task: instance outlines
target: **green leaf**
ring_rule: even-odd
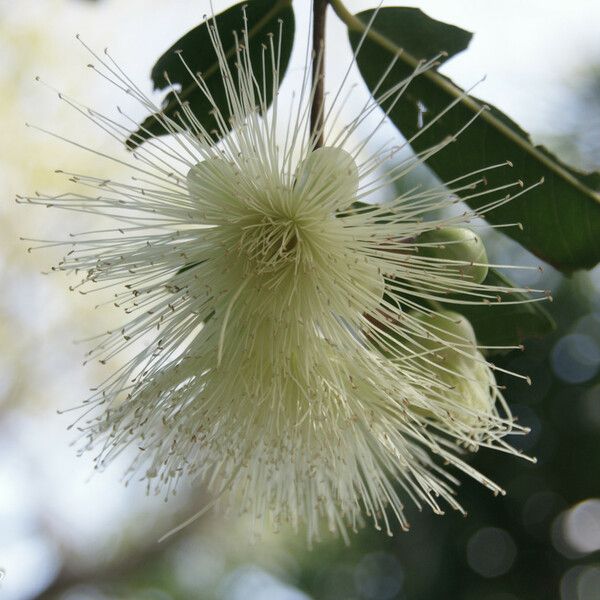
[[[238,41],[244,26],[244,6],[248,23],[249,49],[251,62],[260,88],[266,90],[268,104],[272,102],[273,86],[273,74],[270,65],[270,54],[267,50],[266,65],[263,82],[263,47],[269,48],[269,38],[275,34],[275,48],[280,43],[279,79],[282,79],[288,65],[294,38],[294,15],[290,0],[246,0],[195,27],[176,42],[158,59],[151,72],[154,88],[162,90],[170,87],[169,81],[182,90],[177,94],[182,102],[187,102],[196,118],[207,131],[214,132],[215,140],[219,137],[215,130],[216,122],[212,114],[213,106],[191,77],[179,55],[183,56],[192,73],[200,73],[213,99],[228,123],[227,100],[216,53],[210,38],[209,26],[216,25],[231,72],[235,74],[236,46],[234,31],[238,33]],[[149,138],[168,134],[161,121],[151,114],[127,140],[127,146],[133,149]],[[161,114],[179,122],[186,123],[186,118],[180,114],[180,105],[172,90],[164,99]],[[280,20],[284,23],[279,41]]]
[[[582,268],[591,268],[600,261],[600,173],[584,174],[562,163],[543,147],[533,145],[527,133],[498,109],[488,105],[490,109],[483,112],[454,142],[428,160],[428,164],[444,182],[487,166],[510,161],[515,167],[495,169],[486,174],[489,188],[521,179],[527,186],[544,179],[545,183],[528,191],[522,196],[486,214],[485,218],[492,224],[522,223],[523,229],[513,227],[502,230],[540,258],[566,273]],[[456,27],[433,20],[418,9],[406,8],[382,8],[377,14],[357,58],[359,69],[369,89],[373,90],[399,48],[404,50],[379,91],[383,91],[409,76],[421,59],[430,58],[445,50],[449,57],[467,48],[471,34]],[[451,81],[433,69],[415,78],[388,116],[408,140],[418,132],[421,124],[426,125],[464,92]],[[457,133],[485,104],[473,96],[464,96],[457,105],[410,143],[417,153]],[[370,10],[355,15],[340,14],[349,26],[350,42],[356,51],[365,26],[371,19],[374,11]],[[480,208],[487,198],[468,202],[474,208]],[[389,108],[389,101],[381,103],[384,110]]]
[[[541,337],[555,329],[555,323],[552,317],[539,302],[530,302],[518,304],[507,304],[510,302],[527,300],[528,296],[520,292],[515,291],[501,295],[501,302],[487,304],[465,305],[449,303],[444,305],[448,310],[459,312],[469,319],[475,331],[478,343],[483,346],[511,346],[518,345],[528,338],[534,338]],[[483,284],[493,286],[514,287],[514,283],[494,269],[490,269]]]

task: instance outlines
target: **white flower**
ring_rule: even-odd
[[[154,138],[136,151],[132,183],[79,175],[74,180],[97,189],[95,193],[30,198],[31,202],[109,216],[119,221],[111,232],[92,232],[69,252],[57,268],[83,275],[79,289],[116,287],[116,304],[127,312],[127,321],[91,352],[91,356],[107,362],[134,343],[146,346],[102,385],[84,405],[97,411],[78,422],[90,446],[99,449],[99,468],[130,445],[141,448],[130,471],[144,475],[154,489],[170,492],[183,477],[197,476],[208,485],[221,505],[250,515],[257,525],[306,522],[309,540],[318,536],[323,526],[343,534],[361,524],[365,515],[392,534],[392,516],[406,529],[402,495],[442,513],[444,503],[462,511],[453,493],[455,479],[448,467],[458,468],[498,493],[501,489],[462,460],[463,451],[485,446],[512,451],[503,438],[516,428],[468,322],[458,314],[435,308],[453,292],[486,302],[504,290],[481,284],[488,263],[479,238],[464,228],[474,213],[428,221],[423,216],[458,201],[451,190],[472,189],[472,195],[492,194],[480,172],[435,189],[412,191],[380,206],[363,203],[384,180],[371,177],[398,149],[392,146],[363,159],[364,144],[351,144],[356,127],[377,104],[371,102],[335,137],[325,121],[325,146],[317,149],[308,131],[309,94],[301,95],[292,114],[278,110],[278,93],[270,110],[251,70],[247,40],[238,49],[235,78],[228,68],[218,37],[213,33],[231,111],[232,133],[215,105],[215,126],[224,138],[216,145],[185,104],[180,108],[195,125],[190,131],[163,115],[163,126],[180,141],[169,146]],[[151,103],[109,62],[99,58],[106,75],[151,109]],[[418,157],[388,168],[384,179],[394,182],[422,160]],[[116,134],[124,133],[113,121],[91,110],[90,118]],[[484,211],[508,199],[500,190]],[[408,82],[400,82],[386,96],[400,94]],[[274,43],[265,56],[278,54]]]

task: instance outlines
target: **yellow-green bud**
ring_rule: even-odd
[[[444,310],[429,314],[420,313],[411,315],[424,327],[421,335],[418,339],[418,343],[426,350],[434,350],[432,361],[443,361],[443,367],[448,368],[461,359],[463,353],[476,354],[476,337],[472,326],[466,317],[456,312]]]
[[[439,311],[432,314],[411,314],[417,322],[415,329],[422,325],[423,331],[411,349],[416,352],[430,352],[422,356],[418,361],[424,369],[434,372],[438,381],[448,387],[448,391],[440,390],[439,401],[456,421],[472,426],[477,422],[478,416],[488,416],[493,410],[493,401],[490,391],[490,370],[481,352],[477,349],[475,333],[471,324],[464,316],[452,311]],[[430,417],[434,416],[433,412],[423,411]]]
[[[349,153],[339,148],[331,147],[322,147],[315,150],[299,164],[297,171],[297,180],[295,188],[298,192],[312,196],[322,205],[329,204],[332,211],[348,208],[355,200],[359,182],[358,170],[355,162]]]
[[[488,260],[486,250],[482,240],[477,234],[466,228],[442,228],[425,232],[419,235],[416,241],[420,255],[430,258],[460,261],[453,266],[458,276],[480,284],[486,278],[488,270]]]
[[[441,380],[446,384],[452,387],[454,392],[451,397],[455,404],[484,415],[490,414],[493,409],[493,398],[490,393],[490,372],[483,356],[479,351],[475,351],[473,358],[462,357],[453,367],[454,373],[443,373]],[[476,420],[476,416],[461,412],[458,408],[450,409],[454,417],[465,423],[473,424]]]

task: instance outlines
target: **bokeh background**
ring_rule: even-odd
[[[79,403],[102,375],[95,366],[81,367],[86,345],[74,343],[109,328],[114,313],[93,309],[94,301],[71,292],[64,276],[44,274],[61,253],[54,248],[27,253],[29,243],[19,238],[54,239],[83,226],[66,215],[14,205],[16,193],[62,192],[65,182],[54,170],[96,171],[98,158],[25,126],[26,120],[107,151],[115,150],[99,131],[89,128],[34,76],[97,107],[113,107],[123,99],[85,68],[90,58],[74,38],[77,32],[98,51],[107,46],[133,79],[151,94],[148,73],[154,61],[171,43],[210,12],[208,0],[0,0],[0,245],[0,599],[9,600],[40,598],[71,600],[426,600],[430,599],[491,600],[600,600],[600,269],[564,278],[550,268],[519,274],[519,283],[551,289],[555,300],[549,307],[559,325],[553,336],[528,342],[525,350],[499,359],[504,367],[531,375],[533,386],[506,377],[507,395],[516,414],[533,430],[520,446],[538,458],[537,465],[481,451],[472,461],[507,489],[506,497],[494,497],[473,482],[465,481],[460,492],[469,517],[452,514],[440,517],[410,509],[412,531],[391,538],[368,528],[353,537],[350,546],[327,538],[308,551],[303,536],[280,532],[251,545],[241,521],[211,514],[159,545],[156,539],[206,502],[201,489],[188,485],[175,498],[147,497],[143,482],[124,486],[120,479],[126,461],[92,477],[92,455],[76,456],[73,431],[66,430],[74,416],[56,414]],[[476,32],[470,49],[442,69],[464,87],[482,79],[476,94],[497,105],[568,162],[589,169],[600,167],[600,4],[591,0],[506,0],[500,3],[471,0],[425,0],[413,3],[433,17]],[[491,259],[499,262],[538,265],[539,261],[499,234],[490,232],[485,239]],[[349,51],[343,27],[330,15],[328,72],[333,80]],[[306,32],[309,2],[296,0],[300,31]],[[347,1],[350,10],[370,8],[375,2]],[[296,60],[289,75],[291,83],[302,67]],[[215,13],[234,3],[214,0]]]

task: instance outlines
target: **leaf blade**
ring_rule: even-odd
[[[525,301],[529,298],[523,293],[518,291],[503,294],[502,302],[485,304],[451,304],[443,305],[449,310],[453,310],[462,314],[469,319],[474,329],[479,344],[483,346],[516,346],[531,338],[538,338],[554,330],[556,326],[551,314],[538,302],[525,302],[517,304],[510,304],[506,302],[516,302]],[[484,285],[514,288],[514,284],[505,276],[495,269],[491,268],[484,282]]]
[[[530,183],[545,178],[545,185],[531,190],[523,197],[486,214],[486,219],[493,224],[521,222],[524,229],[512,228],[504,232],[544,260],[565,273],[581,268],[592,268],[600,259],[600,173],[584,174],[562,163],[543,147],[533,145],[525,131],[495,107],[490,106],[451,146],[428,160],[429,166],[445,181],[482,167],[510,160],[515,166],[514,178]],[[383,50],[391,57],[399,45],[407,49],[399,58],[389,77],[392,83],[409,76],[420,59],[432,56],[443,50],[444,37],[438,32],[457,28],[431,19],[416,9],[384,8],[379,10],[372,24],[372,33],[366,37],[357,58],[358,66],[368,87],[372,90],[388,63],[380,58]],[[432,118],[464,92],[436,70],[430,70],[415,79],[390,114],[390,118],[408,140],[418,132],[419,105],[428,107]],[[422,151],[457,131],[482,108],[483,102],[467,95],[446,115],[410,144],[416,152]],[[373,18],[373,11],[364,11],[352,18],[356,28],[349,28],[350,41],[355,51],[361,36],[359,30]],[[418,46],[412,41],[421,29],[430,33],[428,48],[422,38]],[[507,182],[498,172],[490,172],[489,187]],[[458,46],[448,48],[449,57],[464,49]],[[482,205],[474,201],[469,204],[476,209]],[[409,10],[414,11],[410,20],[406,18]]]
[[[200,73],[213,99],[227,117],[227,101],[216,52],[213,47],[209,27],[214,25],[217,29],[230,68],[233,73],[237,41],[232,32],[240,32],[247,20],[248,29],[250,60],[257,74],[257,81],[269,94],[266,103],[271,104],[274,78],[267,68],[262,78],[262,46],[268,43],[268,38],[279,30],[279,23],[282,22],[280,45],[279,80],[283,77],[289,63],[294,37],[295,23],[291,0],[249,0],[236,5],[191,29],[159,57],[151,71],[151,77],[155,91],[179,85],[181,89],[176,96],[172,90],[165,97],[161,111],[148,116],[128,138],[127,147],[134,149],[149,138],[169,134],[158,117],[164,115],[174,120],[186,120],[179,114],[180,102],[187,102],[201,125],[217,140],[219,136],[214,127],[216,122],[211,114],[214,106],[200,89],[179,57],[183,56],[192,73]]]

